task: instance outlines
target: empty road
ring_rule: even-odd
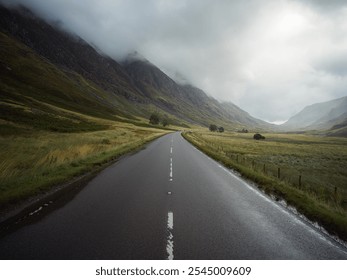
[[[46,203],[30,213],[33,221],[0,238],[0,259],[7,259],[347,259],[346,251],[334,241],[305,222],[197,150],[176,132],[162,137],[148,145],[144,150],[123,159],[104,170],[85,185],[81,191],[69,200],[63,197]]]

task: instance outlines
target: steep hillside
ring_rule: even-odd
[[[0,42],[1,46],[0,61],[0,72],[1,78],[0,82],[1,104],[1,130],[4,134],[3,128],[10,131],[19,126],[32,127],[34,128],[61,131],[78,131],[87,129],[85,119],[75,113],[86,114],[90,116],[112,119],[114,111],[112,104],[107,101],[107,94],[102,92],[96,93],[92,85],[88,84],[83,78],[77,75],[72,75],[68,76],[53,65],[43,59],[25,46],[0,32]]]
[[[191,123],[207,126],[211,123],[215,123],[229,127],[233,127],[246,126],[270,129],[272,127],[268,123],[255,119],[232,103],[221,103],[209,96],[202,90],[190,85],[181,85],[177,83],[149,61],[136,59],[132,59],[123,61],[124,67],[128,74],[133,80],[136,87],[142,91],[144,95],[151,99],[156,106]]]
[[[283,129],[288,130],[327,130],[340,123],[346,121],[344,116],[347,112],[347,97],[341,98],[321,103],[317,103],[306,107],[300,112],[291,118],[284,124],[280,127]]]
[[[113,119],[125,118],[136,123],[138,117],[147,118],[154,111],[169,118],[171,123],[182,125],[193,124],[208,126],[211,122],[232,129],[236,129],[242,126],[265,129],[271,129],[270,125],[254,118],[233,104],[223,104],[208,96],[205,92],[191,85],[181,85],[177,83],[155,66],[146,60],[130,59],[120,64],[111,58],[97,51],[86,42],[81,39],[45,22],[23,7],[11,10],[0,6],[1,58],[1,88],[3,112],[7,112],[5,117],[7,121],[14,121],[15,116],[22,114],[21,121],[28,120],[32,117],[26,108],[34,108],[59,118],[52,108],[58,108],[101,118]],[[18,105],[26,107],[19,110]],[[31,123],[38,122],[35,117]]]
[[[51,26],[41,19],[37,17],[24,7],[21,7],[17,10],[9,10],[0,6],[0,22],[1,30],[16,38],[34,51],[39,55],[44,57],[54,64],[61,67],[77,73],[86,79],[90,80],[103,89],[122,95],[133,101],[141,101],[141,93],[131,86],[131,82],[118,63],[112,59],[104,55],[99,54],[94,48],[80,38],[67,33],[57,27]]]
[[[250,114],[238,107],[234,104],[230,102],[223,102],[221,105],[224,110],[228,115],[228,118],[234,119],[232,120],[236,123],[237,123],[242,126],[243,125],[251,127],[266,129],[273,130],[277,130],[276,126],[255,118],[250,115]]]
[[[341,98],[341,103],[330,111],[329,113],[320,119],[312,125],[313,128],[320,129],[326,129],[330,128],[333,129],[337,127],[341,127],[341,123],[342,125],[347,119],[347,97],[342,99]]]
[[[329,129],[328,134],[330,136],[336,136],[343,137],[347,137],[347,113],[345,113],[340,116],[340,117],[333,120],[334,125]]]

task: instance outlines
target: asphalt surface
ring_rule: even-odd
[[[346,250],[332,239],[264,195],[259,191],[197,150],[180,136],[178,132],[158,139],[136,154],[125,158],[104,170],[93,179],[77,194],[68,198],[61,198],[43,205],[30,213],[28,222],[0,238],[0,259],[7,259],[347,259]]]

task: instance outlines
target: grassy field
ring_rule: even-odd
[[[37,130],[29,130],[11,135],[7,134],[0,136],[0,157],[2,160],[0,164],[0,208],[8,207],[10,203],[15,203],[28,197],[46,191],[53,186],[68,181],[74,177],[85,173],[94,169],[102,164],[115,159],[124,154],[139,148],[149,141],[168,132],[163,130],[151,128],[140,127],[125,123],[107,122],[107,129],[97,131],[66,133]]]
[[[206,130],[198,130],[184,133],[185,138],[191,142],[207,154],[225,165],[238,171],[245,177],[257,183],[260,188],[279,199],[284,199],[289,204],[297,208],[297,210],[312,220],[320,223],[330,232],[339,236],[347,241],[347,139],[343,138],[321,137],[304,135],[282,134],[265,134],[266,140],[255,141],[252,133],[213,133]]]

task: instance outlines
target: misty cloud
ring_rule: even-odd
[[[306,4],[311,5],[311,7],[322,11],[333,10],[339,10],[347,6],[347,4],[345,0],[296,0],[297,2]]]
[[[315,66],[317,70],[322,71],[335,76],[343,78],[343,77],[347,75],[347,50],[342,52],[338,53],[335,52],[317,59],[316,65]]]
[[[21,3],[28,6],[46,19],[52,22],[60,21],[64,28],[78,35],[117,60],[121,60],[129,53],[137,51],[172,77],[184,82],[188,81],[201,88],[217,99],[233,102],[254,116],[270,121],[286,120],[307,105],[347,95],[347,65],[345,57],[347,46],[347,7],[344,1],[282,0],[219,1],[205,0],[146,1],[98,0],[2,0],[8,3]]]

